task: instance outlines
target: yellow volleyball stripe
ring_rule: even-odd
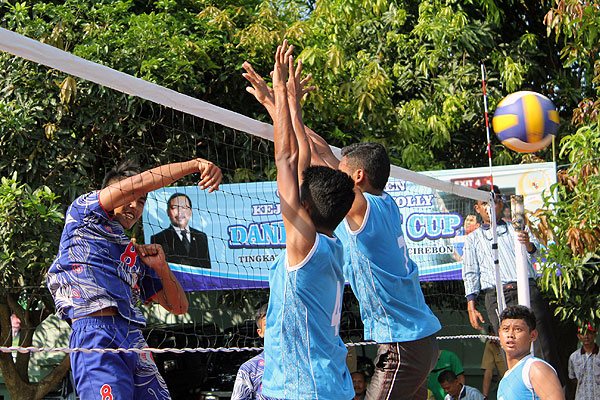
[[[526,95],[522,97],[525,127],[527,134],[527,141],[530,143],[535,143],[542,139],[544,131],[544,113],[539,100],[535,95],[531,94],[532,95]]]
[[[493,130],[498,133],[515,126],[518,124],[518,116],[511,114],[504,115],[494,116],[492,120]]]
[[[548,110],[548,117],[549,119],[557,124],[560,124],[559,113],[555,110]]]

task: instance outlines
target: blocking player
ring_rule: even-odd
[[[345,260],[344,273],[360,303],[365,340],[375,340],[378,344],[378,354],[375,361],[376,369],[368,389],[366,399],[427,399],[427,377],[437,361],[438,351],[435,333],[441,329],[441,325],[425,302],[420,286],[417,266],[408,256],[401,225],[399,210],[393,199],[383,190],[388,179],[390,170],[390,159],[382,145],[375,143],[360,143],[343,148],[341,161],[335,157],[327,143],[309,128],[305,127],[309,137],[313,164],[323,164],[347,173],[354,180],[356,197],[343,223],[335,231],[345,247]],[[243,66],[246,72],[242,75],[252,83],[252,88],[246,88],[271,114],[275,108],[272,90],[246,61]]]
[[[519,305],[514,305],[506,308],[500,315],[499,339],[506,356],[508,370],[500,382],[497,395],[499,400],[539,399],[544,400],[564,400],[565,397],[558,377],[553,367],[545,361],[531,355],[531,344],[537,339],[536,320],[535,314],[527,307]]]
[[[301,61],[295,70],[290,47],[285,40],[277,49],[273,77],[274,100],[273,119],[277,184],[286,234],[286,249],[271,266],[269,274],[270,293],[265,338],[265,366],[263,378],[263,396],[281,399],[351,399],[354,395],[352,381],[345,363],[347,351],[338,333],[340,320],[344,280],[342,267],[343,253],[342,244],[332,233],[350,207],[354,197],[352,180],[345,173],[326,167],[310,167],[310,150],[301,115],[300,100],[305,91],[300,79]]]
[[[165,165],[141,173],[130,161],[111,170],[106,174],[101,190],[88,193],[77,198],[68,209],[58,255],[48,271],[47,284],[54,298],[58,315],[72,326],[70,348],[148,348],[140,330],[145,324],[145,318],[136,304],[139,299],[145,302],[156,301],[167,310],[178,315],[187,312],[188,303],[182,288],[168,266],[161,246],[157,244],[143,245],[135,244],[125,234],[125,230],[130,230],[142,215],[147,193],[167,185],[186,175],[199,172],[202,176],[199,185],[202,189],[217,190],[222,176],[220,169],[210,162],[202,159],[196,159],[185,162]],[[169,399],[170,395],[163,379],[160,375],[150,353],[90,353],[77,352],[69,354],[77,393],[81,399]]]

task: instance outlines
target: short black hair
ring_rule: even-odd
[[[500,322],[506,319],[519,319],[524,320],[530,329],[530,331],[536,329],[536,317],[534,313],[528,307],[520,305],[513,305],[506,308],[500,315]]]
[[[446,370],[442,371],[439,375],[437,379],[440,384],[447,382],[451,383],[457,380],[457,375],[451,370]]]
[[[352,168],[364,170],[370,184],[375,190],[384,190],[390,174],[390,160],[387,152],[385,148],[382,144],[373,142],[367,143],[356,143],[342,148],[342,156],[347,158]]]
[[[102,188],[109,186],[113,181],[117,182],[129,177],[134,176],[141,173],[140,169],[136,163],[132,160],[128,160],[111,169],[106,173],[102,182]]]
[[[480,186],[476,189],[483,191],[490,192],[492,191],[492,186],[489,184],[485,184]],[[493,192],[497,195],[501,195],[501,192],[498,186],[497,185],[493,185]]]
[[[190,200],[189,196],[183,193],[179,192],[177,192],[170,196],[167,202],[167,209],[168,209],[170,205],[172,200],[178,197],[185,197],[187,200],[191,208],[192,204],[191,199]]]
[[[304,180],[300,189],[300,200],[309,202],[311,208],[310,217],[316,227],[322,227],[328,229],[335,229],[343,219],[350,209],[354,200],[354,181],[344,172],[324,166],[309,166],[303,173]]]
[[[356,374],[358,374],[362,375],[363,379],[364,380],[366,381],[367,380],[367,376],[366,375],[363,371],[359,370],[357,370],[353,372],[352,371],[351,376],[352,376]]]
[[[254,315],[256,324],[259,329],[260,327],[260,322],[262,318],[266,317],[268,307],[268,303],[265,303],[260,307],[256,310]]]

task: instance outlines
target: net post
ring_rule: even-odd
[[[528,274],[526,249],[525,245],[520,242],[516,234],[514,238],[516,270],[517,274],[518,304],[530,307],[530,298]],[[512,223],[514,228],[517,233],[525,230],[524,205],[522,195],[512,195],[511,198]]]

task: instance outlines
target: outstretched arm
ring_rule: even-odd
[[[294,131],[288,98],[286,79],[288,72],[293,71],[290,65],[292,48],[287,49],[287,40],[282,45],[278,47],[275,58],[275,66],[273,76],[274,101],[275,106],[273,118],[275,153],[275,158],[277,169],[277,182],[281,206],[281,210],[286,233],[286,247],[289,266],[296,266],[307,256],[315,243],[316,231],[308,213],[300,202],[300,196],[298,175],[300,152],[299,145]],[[310,156],[310,150],[306,148],[306,143],[302,143],[302,157]],[[291,73],[290,79],[295,80],[295,74]],[[293,118],[301,120],[301,116],[294,115]]]
[[[303,85],[301,81],[302,61],[300,58],[297,66],[294,70],[293,56],[289,56],[289,69],[287,87],[288,102],[290,109],[290,115],[293,129],[298,145],[298,184],[301,185],[303,181],[303,171],[311,165],[311,144],[309,139],[306,134],[305,127],[302,116],[301,104],[301,100],[305,93],[303,90]],[[308,81],[305,78],[304,82]]]
[[[102,189],[99,194],[99,200],[105,210],[110,212],[116,208],[129,203],[143,196],[152,191],[168,185],[189,174],[198,172],[202,175],[198,185],[203,189],[209,189],[209,193],[218,189],[222,176],[221,169],[212,163],[212,162],[199,158],[185,162],[168,164],[145,171],[139,174],[122,180],[112,184]]]

